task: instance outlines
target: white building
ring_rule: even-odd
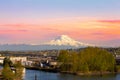
[[[57,66],[58,62],[56,61],[53,61],[49,62],[50,66]]]
[[[32,66],[33,62],[34,61],[26,61],[25,64],[25,66]]]
[[[22,65],[26,65],[25,64],[27,60],[27,57],[10,57],[10,60],[14,63],[18,61],[20,61]]]
[[[0,56],[0,64],[4,64],[3,63],[5,57]]]
[[[20,61],[22,65],[26,65],[25,64],[27,61],[27,57],[10,57],[10,60],[14,63],[18,61]],[[0,56],[0,64],[4,64],[3,63],[5,57]]]

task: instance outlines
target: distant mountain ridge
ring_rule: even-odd
[[[41,50],[45,50],[60,49],[70,49],[81,48],[89,46],[93,46],[93,45],[80,42],[73,39],[66,35],[62,35],[48,42],[46,42],[42,44],[37,45],[23,44],[4,44],[0,45],[0,51],[35,51],[38,50],[36,51]]]

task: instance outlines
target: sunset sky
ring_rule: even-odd
[[[56,37],[62,35],[67,35],[74,39],[79,41],[82,42],[92,44],[103,46],[120,46],[120,0],[0,0],[0,44],[40,44],[40,43],[48,41],[55,38]]]

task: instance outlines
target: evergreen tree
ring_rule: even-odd
[[[4,60],[2,74],[3,80],[22,80],[23,75],[22,77],[23,71],[23,67],[21,63],[22,62],[17,62],[14,64],[13,65],[9,58],[6,57]],[[14,66],[15,72],[12,71],[10,66],[12,65],[13,68]]]
[[[16,70],[15,75],[15,80],[22,80],[23,76],[22,77],[23,71],[23,67],[20,61],[19,61],[15,63],[14,66]]]
[[[4,62],[2,73],[3,80],[14,80],[14,74],[10,67],[9,63],[9,59],[7,57],[6,59],[5,57]]]

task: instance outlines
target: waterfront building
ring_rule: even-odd
[[[59,64],[58,63],[57,61],[50,61],[49,64],[50,66],[55,67]]]
[[[0,64],[4,64],[3,63],[5,57],[0,56]]]
[[[10,57],[10,60],[14,63],[18,61],[20,61],[22,65],[26,65],[25,64],[27,60],[27,57]]]
[[[26,61],[25,64],[25,66],[33,66],[33,61]]]

